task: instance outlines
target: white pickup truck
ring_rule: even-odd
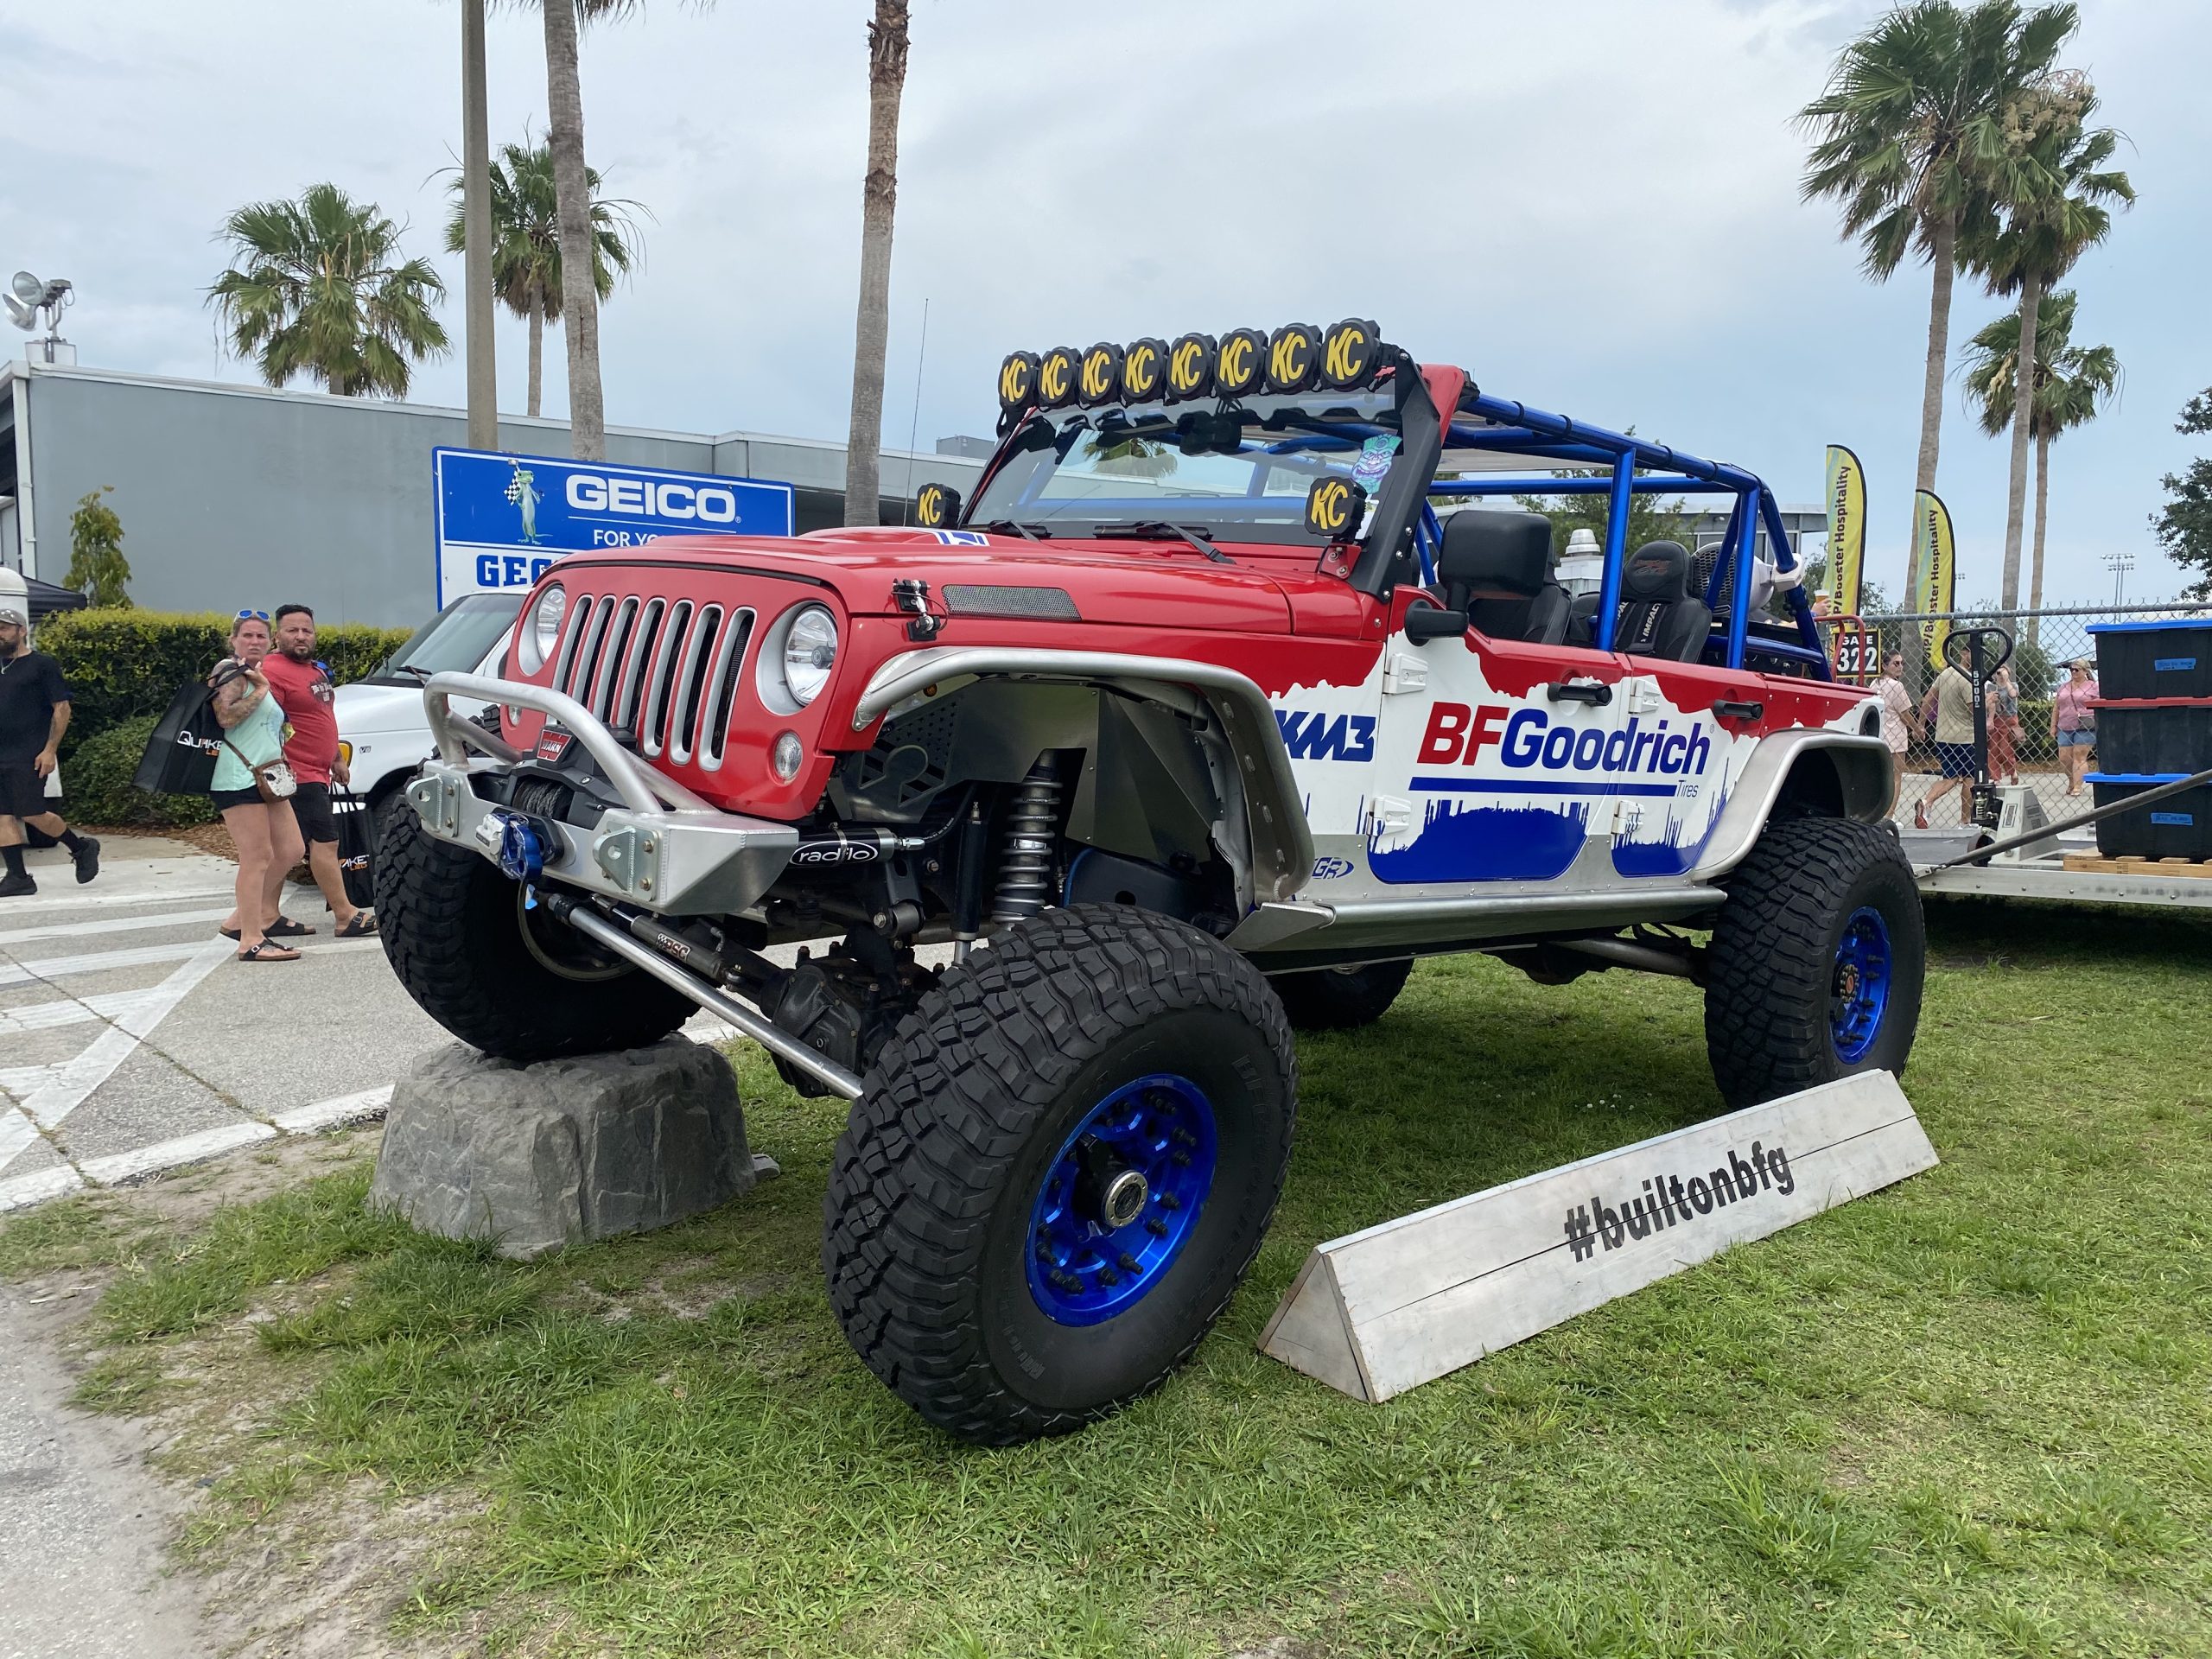
[[[337,689],[334,704],[343,758],[351,770],[352,788],[366,802],[380,826],[386,805],[403,799],[402,786],[436,747],[425,712],[422,687],[432,674],[446,672],[496,676],[524,595],[518,593],[473,593],[449,604],[420,628],[371,676]],[[466,704],[461,712],[473,715],[482,704]]]

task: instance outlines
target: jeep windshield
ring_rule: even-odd
[[[1166,522],[1224,541],[1313,548],[1317,543],[1304,524],[1305,499],[1315,478],[1332,474],[1356,479],[1374,497],[1399,451],[1398,418],[1393,397],[1387,391],[1318,392],[1253,398],[1226,406],[1146,404],[1042,413],[1015,439],[1012,453],[964,515],[971,528],[1007,522],[1066,537]]]

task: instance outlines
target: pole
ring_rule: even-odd
[[[920,342],[918,353],[915,389],[911,422],[906,485],[906,499],[902,504],[901,524],[906,524],[913,495],[914,451],[918,432],[918,412],[926,352],[926,338],[931,299],[925,296],[920,331]]]
[[[485,0],[461,0],[462,43],[463,192],[465,253],[464,329],[467,360],[467,442],[471,449],[491,451],[499,448],[493,313]]]

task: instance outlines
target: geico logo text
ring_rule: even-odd
[[[719,524],[733,524],[738,517],[734,493],[725,487],[645,479],[573,474],[566,480],[567,505],[580,512],[607,512]]]

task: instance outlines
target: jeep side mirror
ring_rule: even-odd
[[[1470,623],[1465,609],[1446,609],[1422,601],[1409,608],[1404,620],[1404,629],[1408,640],[1419,645],[1434,639],[1464,635]]]

